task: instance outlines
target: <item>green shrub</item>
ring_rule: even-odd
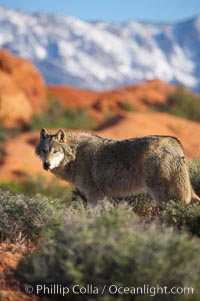
[[[8,135],[7,130],[4,126],[1,125],[1,122],[0,125],[0,143],[5,141],[6,140]]]
[[[189,169],[191,181],[193,187],[196,193],[200,196],[200,158],[199,158],[194,161],[194,162],[189,165]]]
[[[125,203],[126,204],[131,207],[132,210],[138,215],[142,218],[149,219],[153,219],[157,217],[159,213],[159,207],[156,201],[151,199],[151,198],[148,194],[142,193],[140,193],[132,196],[120,198],[113,198],[111,201],[114,206]]]
[[[29,196],[33,196],[38,193],[39,193],[48,197],[53,198],[59,198],[63,200],[67,201],[71,200],[72,196],[72,187],[70,186],[61,186],[59,182],[56,178],[51,180],[47,180],[46,178],[41,175],[40,174],[37,178],[33,178],[25,174],[21,182],[13,180],[8,182],[0,182],[0,187],[3,191],[7,191],[8,190],[12,192],[19,193],[23,193],[28,195]]]
[[[6,127],[2,125],[1,120],[0,121],[0,166],[3,162],[6,154],[4,150],[5,143],[4,142],[9,138],[15,136],[20,133],[21,133],[22,129],[18,128],[6,128]]]
[[[5,154],[5,152],[3,146],[2,147],[0,143],[0,165],[4,162]]]
[[[13,137],[19,134],[23,131],[27,130],[27,126],[25,125],[24,125],[20,127],[16,127],[10,128],[10,127],[8,128],[4,126],[1,122],[0,120],[0,143],[6,141],[8,138]]]
[[[135,111],[135,108],[134,107],[130,102],[126,101],[120,101],[119,103],[118,101],[118,106],[122,109],[126,111],[131,111],[129,112],[134,111]]]
[[[173,226],[178,229],[186,230],[192,233],[192,234],[200,236],[200,203],[198,202],[192,203],[188,205],[185,205],[179,202],[174,201],[170,201],[166,206],[164,211],[160,212],[160,220],[162,223],[166,223],[168,225]]]
[[[53,200],[39,194],[32,198],[22,194],[13,194],[10,192],[6,192],[0,191],[0,240],[9,240],[13,241],[24,240],[35,240],[44,230],[48,230],[48,228],[54,229],[60,222],[64,206],[64,204],[58,200]]]
[[[161,108],[161,110],[165,110],[164,111],[177,116],[196,121],[200,122],[200,97],[195,95],[192,93],[187,91],[182,87],[178,87],[174,93],[170,95],[167,101]]]
[[[129,208],[113,208],[111,206],[101,212],[96,209],[91,211],[82,211],[68,212],[65,220],[60,228],[43,238],[42,244],[40,244],[38,251],[30,256],[19,264],[16,275],[20,280],[30,284],[43,283],[47,285],[52,283],[61,284],[71,287],[76,284],[84,287],[88,284],[92,284],[101,288],[106,284],[108,289],[109,285],[114,284],[119,287],[143,287],[145,283],[148,287],[155,286],[180,287],[186,286],[193,287],[195,293],[188,296],[186,300],[199,301],[200,278],[199,274],[200,266],[200,254],[199,256],[200,241],[196,238],[191,238],[187,233],[176,233],[171,229],[163,227],[141,223]],[[106,294],[102,296],[65,295],[65,300],[141,300],[145,301],[150,299],[150,295],[116,295]],[[182,295],[174,295],[157,295],[154,300],[184,300]]]
[[[86,110],[82,109],[72,108],[67,109],[62,106],[60,102],[55,100],[50,96],[49,95],[48,102],[49,103],[48,107],[43,113],[39,114],[35,114],[32,119],[31,126],[32,129],[39,129],[44,127],[49,128],[59,128],[80,129],[91,129],[95,126],[95,122],[90,118]]]

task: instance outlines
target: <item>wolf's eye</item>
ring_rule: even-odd
[[[53,152],[54,154],[58,152],[58,150],[53,150]]]

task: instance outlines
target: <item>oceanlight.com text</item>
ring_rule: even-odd
[[[162,286],[157,285],[155,286],[146,285],[140,286],[118,286],[114,284],[99,286],[91,284],[86,284],[88,285],[83,286],[76,284],[72,286],[67,286],[59,284],[53,284],[49,285],[43,284],[39,284],[34,286],[30,285],[25,285],[24,289],[26,293],[30,294],[43,295],[59,295],[63,296],[68,295],[102,295],[106,294],[115,295],[148,295],[153,298],[156,295],[163,295],[167,294],[176,295],[176,294],[181,295],[181,294],[186,295],[190,295],[194,293],[194,288],[185,286],[183,287],[178,287],[172,286],[174,287]]]

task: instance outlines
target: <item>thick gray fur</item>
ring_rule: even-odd
[[[189,204],[193,198],[200,201],[199,197],[195,193],[190,182],[188,170],[185,160],[183,149],[178,139],[170,136],[149,136],[124,140],[121,141],[117,140],[104,138],[90,134],[82,133],[77,134],[68,131],[60,130],[55,134],[50,134],[42,128],[39,142],[36,148],[36,154],[42,159],[44,168],[50,171],[58,177],[72,184],[82,192],[86,196],[88,203],[95,204],[102,201],[108,196],[126,196],[135,194],[139,192],[147,192],[162,206],[164,202],[174,199],[180,200],[183,204]]]

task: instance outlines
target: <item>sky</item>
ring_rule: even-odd
[[[190,18],[199,14],[200,16],[200,0],[0,0],[0,6],[32,12],[43,11],[45,12],[56,13],[73,16],[86,20],[93,20],[114,21],[121,22],[134,19],[145,21],[168,22],[176,22]]]

